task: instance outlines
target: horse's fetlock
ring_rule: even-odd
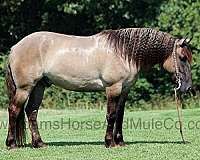
[[[107,122],[109,122],[110,123],[115,121],[116,117],[116,112],[112,112],[114,113],[108,114],[106,116]]]

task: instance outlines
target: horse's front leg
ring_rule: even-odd
[[[107,102],[107,113],[106,117],[107,121],[107,128],[105,138],[105,146],[108,147],[114,147],[115,145],[113,134],[114,125],[116,120],[116,109],[117,103],[119,99],[119,95],[121,91],[121,84],[116,84],[108,88],[106,88]]]
[[[126,145],[124,143],[122,130],[123,126],[122,127],[123,122],[124,112],[125,103],[128,96],[128,92],[124,92],[120,95],[119,100],[117,104],[116,115],[116,119],[114,131],[114,140],[116,145],[122,146]]]
[[[42,81],[39,81],[32,91],[30,95],[28,103],[25,110],[28,118],[29,126],[31,132],[32,138],[32,146],[35,148],[45,147],[46,146],[43,142],[39,133],[37,121],[37,117],[40,104],[41,104],[45,87]]]

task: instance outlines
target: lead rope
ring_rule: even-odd
[[[180,132],[182,139],[183,143],[185,143],[184,137],[183,134],[183,120],[182,116],[183,118],[182,111],[182,105],[181,101],[177,95],[177,91],[180,89],[181,85],[181,81],[179,73],[179,71],[176,59],[176,47],[178,39],[177,41],[176,39],[174,46],[172,55],[173,55],[175,70],[176,77],[176,81],[178,84],[178,86],[174,88],[175,96],[176,107],[177,109],[179,122]]]
[[[182,104],[180,100],[177,95],[177,91],[176,88],[174,88],[175,94],[176,107],[177,109],[179,121],[180,132],[183,143],[185,143],[185,140],[183,134],[183,119],[182,108]]]

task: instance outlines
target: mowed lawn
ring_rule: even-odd
[[[185,159],[187,160],[200,158],[200,109],[189,109],[184,111],[184,133],[185,137],[188,142],[187,144],[182,144],[179,131],[175,126],[175,121],[177,121],[177,114],[176,110],[160,111],[144,111],[132,112],[126,111],[124,122],[124,138],[127,144],[125,147],[105,148],[104,146],[105,124],[105,111],[97,110],[40,110],[39,117],[40,131],[44,141],[48,144],[48,148],[36,149],[32,149],[29,144],[27,147],[14,150],[7,150],[5,144],[5,140],[7,132],[3,125],[7,122],[7,113],[4,111],[0,111],[0,119],[1,123],[0,136],[0,159],[4,160],[9,159],[23,160],[24,159],[43,159],[47,160],[66,159],[83,159],[88,160],[99,159],[106,160],[119,159],[123,160],[128,159],[170,159],[168,160],[177,159]],[[30,143],[30,135],[28,130],[27,135],[27,143]]]

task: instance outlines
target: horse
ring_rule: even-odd
[[[139,72],[143,70],[146,71],[156,64],[160,64],[164,69],[176,77],[175,83],[180,86],[177,88],[182,92],[188,91],[192,85],[191,69],[192,57],[192,53],[190,49],[186,38],[177,38],[167,33],[150,28],[126,28],[128,29],[106,30],[90,36],[83,36],[67,35],[51,32],[43,31],[32,33],[21,40],[11,48],[6,67],[6,81],[9,99],[9,105],[8,110],[9,120],[8,133],[6,141],[7,148],[17,148],[25,145],[25,115],[26,113],[32,138],[32,147],[37,148],[46,146],[41,137],[38,129],[37,118],[38,110],[43,98],[44,90],[52,84],[69,90],[82,92],[85,91],[105,91],[107,99],[107,115],[106,113],[107,127],[105,137],[105,147],[121,146],[125,145],[123,137],[122,128],[125,104],[130,88],[137,79]]]

